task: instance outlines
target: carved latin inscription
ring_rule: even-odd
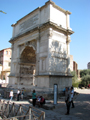
[[[20,32],[21,32],[37,24],[38,20],[38,14],[36,14],[36,15],[32,17],[20,24],[20,29],[19,27]]]

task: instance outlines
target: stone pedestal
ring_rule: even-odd
[[[36,85],[39,87],[49,89],[49,88],[53,88],[55,83],[56,84],[58,85],[58,91],[64,90],[62,89],[66,87],[66,86],[71,87],[72,85],[72,76],[68,76],[58,75],[42,75],[40,76],[36,76],[36,81],[37,81]]]

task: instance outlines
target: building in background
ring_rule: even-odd
[[[70,69],[71,71],[75,71],[77,75],[78,79],[80,79],[80,70],[78,70],[78,64],[74,61],[73,60],[73,55],[70,55]]]
[[[90,61],[87,65],[87,69],[90,69]]]
[[[1,78],[1,77],[2,65],[0,63],[0,80]]]
[[[73,72],[74,70],[77,74],[78,69],[78,65],[74,60],[73,63]]]
[[[9,82],[9,77],[8,77],[10,73],[10,69],[11,59],[11,48],[7,48],[0,51],[0,78],[3,84],[4,83],[7,85]],[[0,82],[0,84],[1,84],[1,83]]]

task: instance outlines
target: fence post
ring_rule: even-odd
[[[19,112],[21,116],[22,112],[21,114],[22,111],[22,107],[20,103],[20,107]]]
[[[5,100],[3,102],[2,111],[4,114],[5,106]]]
[[[31,107],[29,107],[29,120],[31,120]]]
[[[9,115],[9,100],[7,103],[7,109],[6,107],[7,110],[6,111],[8,112],[6,113],[8,117]]]
[[[19,110],[19,116],[23,115],[22,114],[22,107],[20,103]],[[20,116],[19,120],[22,118]]]
[[[0,99],[0,110],[1,112],[2,101]]]
[[[12,107],[12,116],[14,116],[14,115],[15,111],[14,113],[15,105],[13,102]]]
[[[43,120],[45,120],[45,112],[43,112]]]

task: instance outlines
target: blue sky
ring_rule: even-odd
[[[76,61],[78,65],[78,69],[87,69],[87,63],[90,62],[90,57],[89,53],[90,49],[90,35],[89,37],[90,31],[90,0],[54,0],[52,1],[56,3],[55,4],[66,10],[68,10],[72,13],[70,16],[70,26],[75,33],[72,35],[71,36],[70,50],[70,54],[74,56],[73,57],[74,61]],[[2,10],[8,14],[4,14],[0,12],[0,50],[4,49],[5,48],[11,47],[11,45],[8,41],[11,39],[12,35],[12,29],[11,25],[32,11],[38,7],[40,7],[45,4],[48,0],[0,0],[0,10]]]

